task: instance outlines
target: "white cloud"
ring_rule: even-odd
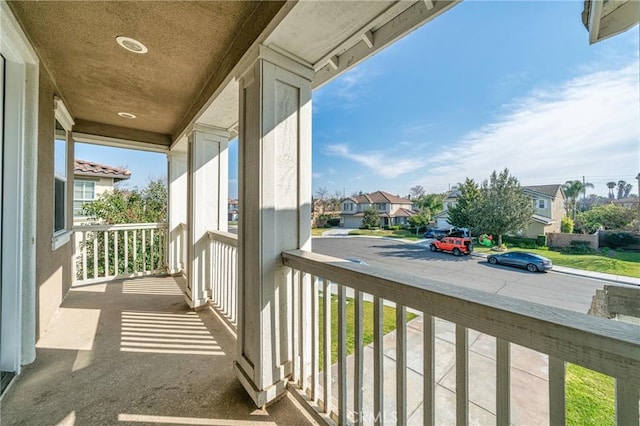
[[[344,158],[358,163],[365,166],[383,178],[391,179],[407,173],[415,172],[419,168],[423,166],[423,162],[415,157],[408,157],[404,158],[398,157],[390,157],[388,153],[376,151],[367,152],[361,151],[356,153],[350,151],[349,147],[345,144],[335,144],[326,146],[323,151],[326,155]]]
[[[316,172],[312,173],[312,178],[315,179],[319,179],[323,177],[322,173],[319,173]]]
[[[428,175],[421,179],[431,184],[437,182],[446,188],[448,183],[462,181],[467,177],[484,179],[493,171],[507,167],[523,184],[562,183],[568,179],[576,179],[586,176],[587,180],[593,182],[595,177],[635,176],[640,169],[640,88],[638,80],[639,63],[635,61],[622,69],[596,72],[571,80],[551,90],[534,90],[526,97],[506,106],[502,115],[490,123],[468,134],[450,147],[443,146],[440,154],[433,159]],[[597,193],[606,192],[606,188],[596,188]]]

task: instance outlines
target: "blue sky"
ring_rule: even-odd
[[[596,186],[591,192],[606,196],[606,182],[623,179],[637,186],[636,176],[640,170],[640,95],[639,32],[637,26],[621,35],[590,46],[587,32],[581,22],[582,1],[466,1],[313,93],[313,189],[327,188],[329,193],[383,190],[405,196],[413,185],[421,185],[429,192],[442,192],[469,176],[479,181],[506,167],[525,185],[563,183],[567,180],[584,178]],[[154,153],[153,160],[139,160],[134,153],[121,160],[101,154],[98,161],[113,165],[128,165],[133,174],[130,185],[144,186],[148,178],[166,176],[165,156]],[[230,197],[237,196],[237,140],[230,144]]]

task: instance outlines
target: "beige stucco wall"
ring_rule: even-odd
[[[72,281],[72,243],[68,242],[56,250],[52,250],[52,241],[54,222],[54,190],[53,186],[54,166],[54,144],[53,140],[55,120],[54,105],[55,88],[49,75],[44,67],[40,67],[39,79],[38,136],[37,197],[36,240],[36,308],[37,312],[36,339],[39,338],[68,291]],[[68,185],[67,198],[69,211],[71,211],[73,179],[73,161],[68,167]],[[67,215],[67,228],[71,226],[71,214]],[[72,144],[67,143],[72,154]]]

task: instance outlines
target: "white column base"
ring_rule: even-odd
[[[288,379],[281,380],[271,385],[267,388],[263,390],[259,390],[255,387],[251,378],[242,368],[239,362],[234,361],[234,370],[236,371],[236,375],[246,391],[250,396],[257,407],[262,408],[275,402],[284,396],[287,389]]]

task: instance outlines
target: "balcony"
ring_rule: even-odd
[[[157,224],[141,224],[122,227],[89,226],[76,230],[80,247],[75,260],[84,268],[38,345],[38,361],[26,369],[3,403],[3,419],[11,424],[45,418],[81,424],[147,423],[198,424],[249,424],[266,421],[275,424],[303,424],[311,422],[346,424],[372,424],[377,418],[381,424],[565,424],[565,365],[568,361],[616,378],[616,414],[618,424],[637,424],[638,418],[637,382],[640,377],[640,337],[637,326],[395,274],[298,249],[281,254],[288,279],[289,333],[279,338],[291,348],[291,373],[284,398],[263,410],[257,410],[237,379],[232,366],[236,362],[238,313],[237,236],[225,232],[209,231],[204,274],[211,305],[194,313],[183,300],[188,291],[183,276],[171,277],[150,276],[159,270],[127,272],[123,262],[96,252],[93,247],[108,247],[110,241],[130,241],[119,246],[132,262],[142,252],[147,259],[162,257],[166,251],[160,246],[144,242],[153,228],[163,239],[165,227]],[[373,341],[365,342],[365,315],[373,322]],[[394,331],[384,331],[385,316],[395,310]],[[86,269],[112,271],[111,277],[87,277]],[[143,275],[139,278],[118,278],[124,274]],[[337,342],[337,360],[330,355]]]

